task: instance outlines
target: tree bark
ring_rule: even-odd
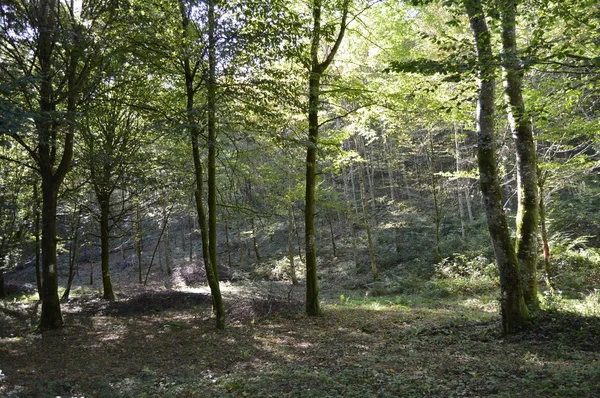
[[[479,88],[477,114],[478,152],[477,156],[480,176],[480,184],[483,196],[489,232],[492,240],[497,264],[499,269],[501,286],[501,307],[503,331],[506,334],[514,333],[524,326],[530,316],[523,298],[518,263],[508,228],[508,224],[504,213],[496,162],[494,129],[495,103],[495,82],[491,39],[480,0],[465,0],[464,3],[476,45],[479,73]]]
[[[75,269],[78,252],[79,238],[79,229],[81,218],[82,208],[83,207],[79,206],[79,210],[75,213],[74,212],[74,217],[76,217],[75,224],[72,230],[73,236],[70,247],[69,254],[69,275],[67,283],[66,288],[61,298],[62,301],[68,301],[73,281],[75,274]]]
[[[315,207],[317,156],[319,125],[318,118],[321,77],[333,60],[343,38],[346,28],[346,22],[348,11],[348,0],[344,0],[342,7],[342,18],[339,32],[334,45],[323,62],[319,62],[319,49],[321,45],[321,22],[322,0],[312,0],[313,25],[311,35],[309,90],[308,123],[308,133],[309,143],[307,148],[306,169],[305,216],[306,271],[306,313],[310,316],[317,316],[322,314],[319,299],[319,291],[317,273],[317,261],[315,227]]]
[[[549,287],[553,289],[555,288],[554,283],[554,273],[550,261],[550,250],[548,240],[548,235],[546,222],[546,218],[544,194],[544,186],[547,176],[547,171],[540,175],[540,171],[538,168],[539,201],[539,213],[543,253],[544,267],[546,275],[546,280]]]
[[[43,294],[42,284],[41,265],[41,238],[40,240],[41,223],[40,204],[39,199],[38,184],[39,183],[35,182],[33,187],[34,205],[34,212],[35,216],[34,223],[35,249],[35,264],[36,280],[38,295],[39,300],[42,300]]]
[[[294,256],[294,241],[293,239],[294,235],[295,223],[293,215],[293,206],[291,203],[288,207],[288,257],[290,264],[290,278],[292,282],[292,285],[299,285],[298,280],[296,276],[296,270]]]
[[[136,203],[136,217],[135,226],[136,230],[135,241],[135,246],[136,254],[138,269],[138,281],[141,285],[143,282],[143,274],[142,251],[142,231],[141,227],[142,221],[140,208],[139,203]]]
[[[364,173],[362,164],[360,162],[358,166],[359,170],[359,182],[361,198],[362,208],[365,221],[365,226],[367,234],[368,244],[371,264],[373,280],[376,281],[379,279],[379,273],[376,261],[375,250],[373,241],[372,236],[371,229],[368,206],[365,189]]]
[[[454,128],[455,154],[456,170],[457,174],[456,183],[456,192],[458,200],[459,215],[460,219],[461,227],[461,236],[464,240],[466,238],[465,225],[465,217],[462,198],[462,179],[460,176],[461,167],[460,166],[460,148],[458,134],[458,128],[455,123]]]
[[[261,259],[258,247],[257,239],[256,235],[254,218],[250,218],[251,225],[252,239],[254,252],[255,254],[256,260],[259,264],[261,261]]]
[[[516,252],[520,267],[524,299],[529,308],[535,311],[539,309],[539,303],[537,295],[537,263],[538,251],[537,238],[539,210],[537,171],[537,159],[532,124],[526,111],[522,93],[522,71],[517,51],[516,32],[516,22],[517,0],[503,0],[501,10],[502,40],[503,51],[502,56],[504,91],[509,122],[515,144],[516,156],[518,207],[516,223]]]
[[[194,117],[194,98],[195,94],[194,81],[198,68],[192,67],[190,57],[186,56],[183,60],[186,86],[186,107],[188,123],[190,130],[196,187],[195,194],[195,200],[202,245],[202,252],[207,279],[210,287],[217,329],[225,329],[225,315],[218,277],[216,258],[216,166],[215,160],[216,156],[216,122],[215,118],[216,108],[216,75],[215,0],[208,0],[208,7],[207,21],[208,29],[208,79],[206,83],[207,93],[208,130],[209,164],[209,176],[208,180],[209,190],[208,196],[209,220],[207,221],[203,200],[203,170],[199,148],[199,141],[200,129]],[[183,38],[187,38],[190,21],[189,11],[184,1],[180,0],[179,4],[182,18]]]
[[[110,228],[109,224],[110,208],[110,196],[108,195],[99,194],[98,198],[100,209],[100,235],[101,257],[101,269],[103,288],[103,297],[105,300],[114,301],[115,297],[110,274]]]
[[[429,150],[426,149],[426,152],[429,164],[429,170],[430,184],[434,208],[434,223],[436,243],[436,250],[438,263],[442,261],[440,229],[441,223],[441,212],[438,195],[438,186],[435,170],[434,147],[432,134],[429,131],[428,137],[428,141]]]

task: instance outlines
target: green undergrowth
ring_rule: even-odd
[[[1,396],[14,397],[84,396],[89,397],[399,397],[477,396],[496,397],[533,396],[554,397],[593,397],[600,389],[600,290],[585,290],[578,296],[565,295],[559,290],[544,289],[540,295],[542,311],[534,317],[530,328],[514,336],[502,336],[498,301],[499,291],[497,277],[485,258],[466,259],[454,258],[423,270],[418,265],[402,264],[383,273],[380,281],[373,282],[367,274],[359,273],[345,261],[326,263],[320,278],[323,317],[308,317],[303,314],[304,287],[276,281],[242,281],[222,284],[229,324],[225,331],[216,331],[206,290],[198,289],[149,291],[121,296],[120,302],[108,305],[98,298],[89,299],[89,289],[75,289],[72,302],[65,306],[65,329],[42,334],[19,326],[15,317],[14,330],[0,337]],[[32,313],[32,303],[23,302],[25,316]],[[7,317],[20,309],[13,307],[0,315]]]

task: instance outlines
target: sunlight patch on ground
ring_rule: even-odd
[[[497,314],[499,311],[498,302],[494,300],[488,301],[483,301],[479,298],[471,298],[460,301],[458,304],[463,307],[467,308],[471,310],[476,310],[484,312]]]

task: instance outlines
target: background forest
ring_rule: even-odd
[[[600,319],[600,5],[594,0],[321,1],[113,0],[0,0],[0,394],[14,395],[165,396],[518,396],[593,396],[600,387]]]

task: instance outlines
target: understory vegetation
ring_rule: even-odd
[[[600,384],[600,2],[588,0],[0,0],[0,395],[13,398],[70,396],[101,397],[599,397]]]

